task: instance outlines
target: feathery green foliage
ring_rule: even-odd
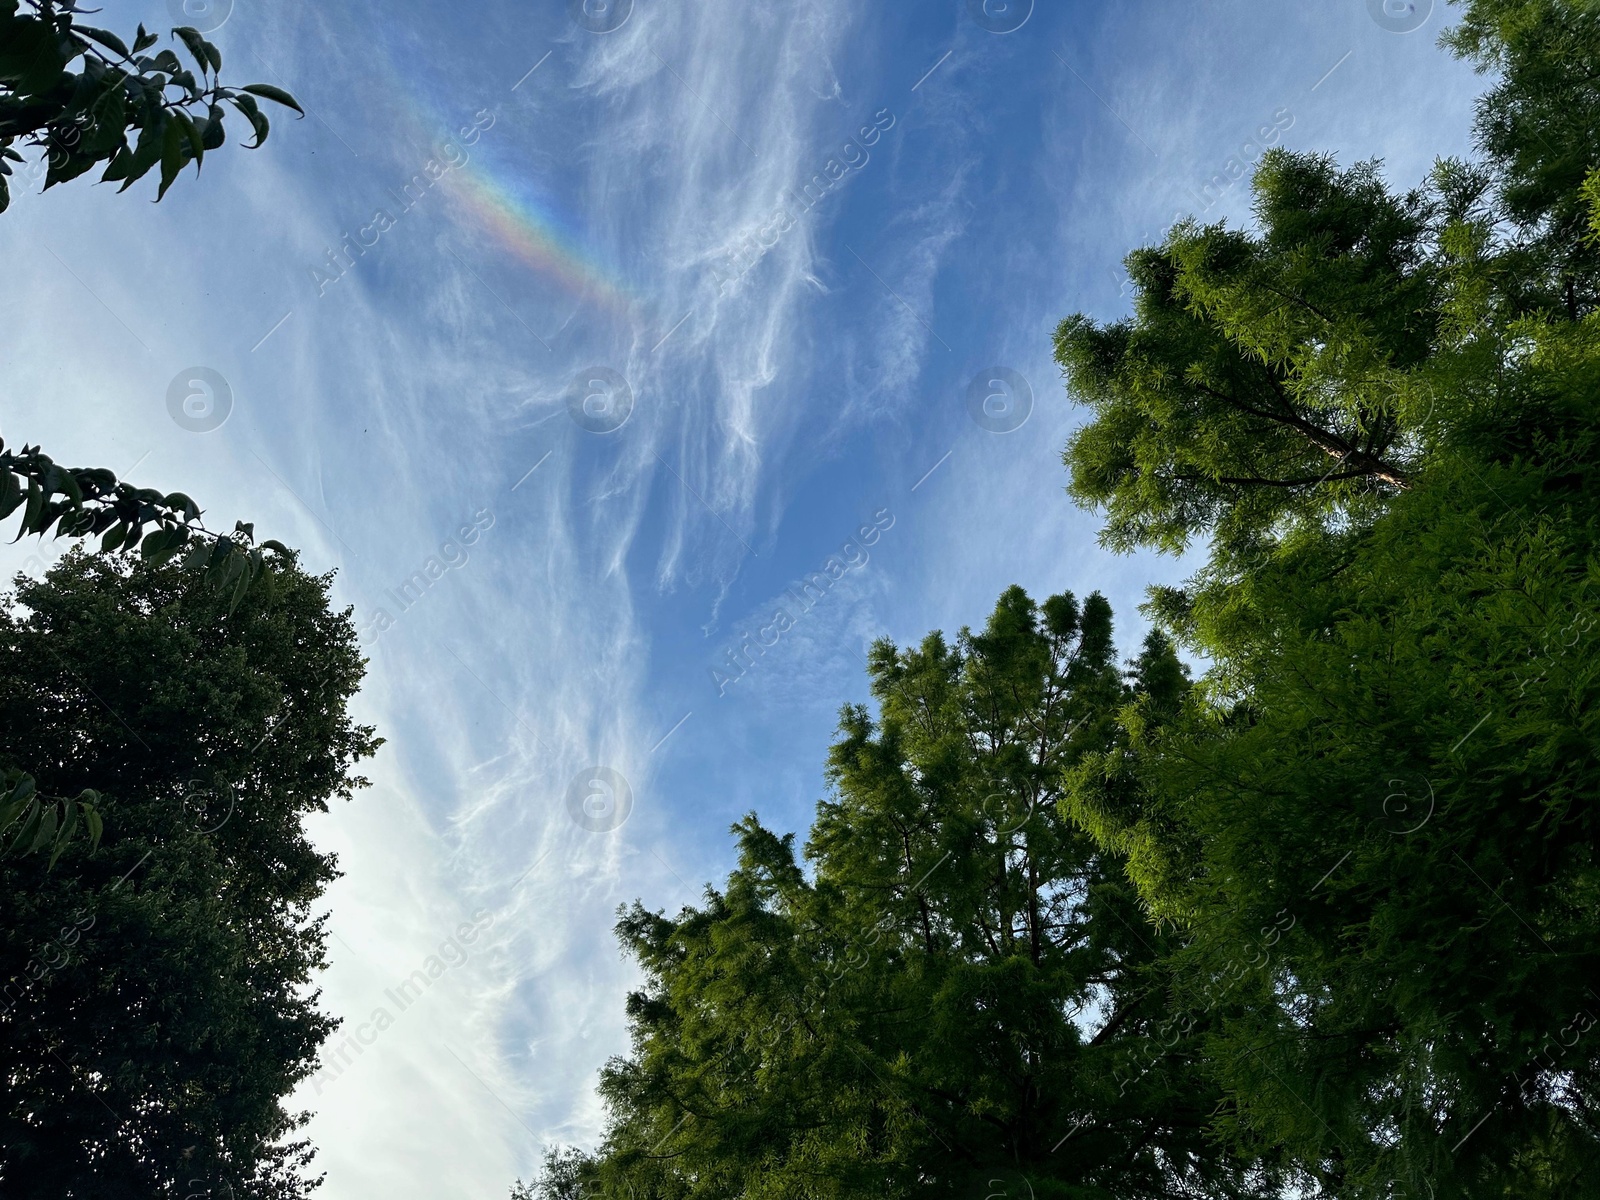
[[[1064,770],[1107,739],[1120,705],[1138,702],[1113,661],[1110,607],[1096,594],[1080,607],[1069,594],[1036,605],[1017,587],[1006,592],[984,630],[905,649],[880,641],[869,667],[880,716],[847,706],[828,762],[833,794],[819,805],[802,865],[792,843],[748,817],[735,828],[741,859],[725,888],[673,920],[637,906],[625,913],[618,933],[645,970],[646,987],[628,1001],[635,1050],[607,1066],[602,1083],[612,1122],[599,1154],[555,1153],[539,1186],[541,1195],[698,1197],[1028,1195],[1080,1200],[1168,1196],[1180,1187],[1219,1197],[1272,1194],[1211,1142],[1206,1127],[1221,1095],[1194,1066],[1211,1018],[1171,1009],[1168,957],[1176,943],[1146,923],[1117,856],[1105,854],[1058,812]],[[1143,674],[1169,682],[1182,674],[1168,646],[1156,641]]]
[[[1186,588],[1153,590],[1150,611],[1211,669],[1199,686],[1160,716],[1130,708],[1114,746],[1074,768],[1065,809],[1107,848],[1124,854],[1147,907],[1188,937],[1177,968],[1194,989],[1243,1001],[1208,1047],[1210,1069],[1236,1107],[1220,1124],[1244,1153],[1290,1154],[1318,1194],[1338,1197],[1568,1195],[1600,1171],[1600,950],[1600,781],[1595,714],[1600,697],[1599,514],[1600,337],[1585,185],[1598,163],[1592,64],[1600,59],[1600,21],[1591,7],[1521,0],[1473,2],[1451,44],[1505,74],[1480,107],[1481,167],[1444,162],[1420,192],[1393,197],[1369,168],[1338,174],[1325,160],[1275,153],[1256,177],[1258,230],[1176,228],[1164,245],[1134,255],[1141,295],[1133,319],[1106,327],[1080,317],[1064,322],[1057,345],[1070,387],[1095,417],[1066,453],[1077,499],[1106,511],[1108,542],[1169,549],[1209,536],[1211,559]],[[1340,469],[1313,481],[1309,467],[1338,450]],[[1261,930],[1281,924],[1284,937],[1257,951]],[[1368,453],[1394,469],[1355,471]]]

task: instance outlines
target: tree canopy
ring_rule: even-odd
[[[1480,163],[1442,163],[1422,188],[1397,196],[1370,166],[1339,173],[1327,159],[1274,152],[1257,175],[1255,229],[1184,226],[1131,259],[1141,292],[1132,318],[1103,325],[1081,315],[1063,322],[1056,345],[1071,391],[1093,414],[1066,452],[1075,498],[1106,513],[1108,543],[1170,550],[1207,537],[1210,561],[1186,587],[1153,590],[1149,611],[1210,670],[1160,721],[1130,711],[1114,744],[1072,771],[1065,808],[1107,848],[1124,853],[1148,909],[1187,935],[1178,973],[1201,987],[1222,981],[1247,1002],[1207,1050],[1236,1114],[1220,1125],[1243,1153],[1288,1151],[1322,1195],[1566,1196],[1600,1167],[1600,1044],[1585,1035],[1600,1015],[1596,734],[1596,430],[1600,334],[1593,293],[1594,82],[1600,27],[1593,7],[1520,0],[1471,3],[1449,43],[1503,74],[1479,108]],[[1279,914],[1293,923],[1279,945],[1240,974],[1229,967]]]
[[[329,610],[329,578],[306,575],[287,557],[274,571],[274,587],[251,589],[237,607],[182,567],[73,552],[36,583],[20,578],[0,611],[1,767],[26,761],[42,789],[65,796],[86,787],[99,791],[106,832],[97,851],[75,841],[52,871],[42,856],[0,859],[0,1054],[6,1077],[0,1100],[0,1189],[7,1197],[246,1195],[284,1200],[308,1194],[309,1146],[292,1136],[304,1118],[283,1108],[284,1097],[313,1069],[317,1047],[336,1022],[318,1010],[313,978],[324,962],[324,920],[314,909],[337,864],[307,841],[302,818],[365,783],[351,768],[377,748],[372,729],[353,723],[346,706],[364,671],[349,613]]]
[[[1035,604],[1017,587],[1006,592],[983,631],[903,649],[880,641],[869,665],[879,716],[847,706],[828,762],[833,794],[820,803],[803,855],[751,815],[735,827],[740,866],[702,905],[670,918],[634,905],[617,929],[648,981],[628,1002],[634,1053],[607,1066],[601,1086],[611,1121],[598,1154],[555,1153],[539,1186],[546,1196],[893,1196],[1010,1194],[1076,1198],[1269,1195],[1270,1170],[1248,1169],[1219,1149],[1207,1129],[1222,1094],[1196,1067],[1211,1017],[1171,1006],[1169,958],[1177,942],[1146,922],[1119,857],[1101,850],[1059,811],[1063,772],[1108,737],[1120,706],[1183,676],[1169,644],[1158,636],[1126,679],[1113,660],[1110,607],[1096,594],[1080,605],[1068,594]]]

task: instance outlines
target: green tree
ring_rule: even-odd
[[[304,1118],[283,1108],[284,1097],[314,1068],[317,1046],[337,1023],[317,1010],[313,974],[324,965],[324,919],[313,911],[336,866],[306,840],[302,818],[365,783],[350,768],[379,744],[346,710],[364,669],[349,615],[328,608],[329,577],[307,576],[288,555],[273,572],[272,588],[252,588],[236,607],[181,567],[73,552],[39,582],[19,581],[0,612],[1,766],[25,761],[52,795],[90,787],[101,793],[106,833],[97,853],[75,842],[52,873],[41,856],[0,860],[0,1054],[7,1082],[0,1100],[0,1192],[21,1198],[247,1196],[284,1200],[308,1194],[309,1146],[293,1137]]]
[[[1465,6],[1462,21],[1443,39],[1455,52],[1496,76],[1496,84],[1479,102],[1477,128],[1479,145],[1494,170],[1498,203],[1495,215],[1515,232],[1507,265],[1516,268],[1501,277],[1526,311],[1556,314],[1574,321],[1600,303],[1600,244],[1585,236],[1591,212],[1580,190],[1599,166],[1600,92],[1593,83],[1600,72],[1600,12],[1589,0],[1475,0]]]
[[[1199,535],[1211,535],[1225,552],[1252,554],[1276,528],[1326,519],[1332,511],[1357,514],[1408,486],[1417,458],[1416,433],[1429,416],[1428,360],[1437,340],[1439,273],[1426,256],[1435,197],[1390,195],[1371,163],[1340,173],[1329,159],[1275,150],[1266,155],[1255,179],[1259,234],[1185,223],[1174,229],[1163,246],[1135,251],[1126,261],[1137,294],[1135,317],[1103,326],[1081,313],[1061,322],[1055,348],[1075,399],[1095,409],[1095,420],[1075,436],[1066,453],[1075,497],[1108,513],[1102,540],[1120,550],[1146,545],[1177,552]]]
[[[1219,1007],[1207,1065],[1234,1105],[1217,1125],[1245,1152],[1292,1155],[1314,1193],[1337,1197],[1575,1195],[1600,1169],[1600,878],[1597,751],[1597,453],[1600,341],[1587,232],[1598,20],[1592,6],[1486,0],[1469,4],[1452,44],[1506,73],[1479,109],[1480,164],[1441,163],[1425,188],[1395,197],[1370,167],[1340,173],[1325,159],[1274,153],[1257,174],[1255,229],[1184,226],[1131,259],[1141,291],[1133,318],[1106,326],[1079,315],[1062,324],[1056,348],[1073,394],[1094,412],[1066,452],[1076,499],[1105,512],[1108,543],[1171,550],[1209,538],[1210,561],[1185,587],[1152,590],[1151,612],[1210,669],[1197,688],[1124,710],[1119,734],[1072,770],[1064,809],[1106,849],[1125,856],[1145,904],[1186,939],[1174,962],[1178,992]]]
[[[820,804],[801,866],[792,843],[748,817],[735,827],[740,861],[724,888],[672,920],[634,905],[618,932],[645,971],[646,987],[628,999],[634,1053],[610,1063],[601,1077],[611,1125],[597,1154],[553,1154],[537,1190],[547,1200],[584,1196],[691,1197],[1019,1196],[1091,1198],[1274,1195],[1269,1172],[1248,1173],[1215,1146],[1206,1129],[1221,1096],[1197,1066],[1208,1018],[1172,1009],[1166,956],[1176,944],[1147,923],[1119,859],[1101,851],[1058,812],[1063,771],[1104,741],[1129,693],[1113,658],[1110,609],[1097,594],[1080,606],[1067,594],[1036,605],[1017,587],[1005,593],[984,630],[905,649],[880,641],[869,665],[879,716],[848,706],[828,762],[833,795]],[[1151,646],[1168,674],[1182,675],[1168,645]]]
[[[1188,624],[1194,645],[1217,656],[1206,686],[1161,719],[1130,712],[1116,750],[1087,760],[1074,775],[1069,810],[1108,847],[1126,853],[1147,903],[1193,938],[1179,961],[1196,992],[1238,997],[1244,1004],[1210,1052],[1245,1118],[1235,1131],[1268,1147],[1289,1143],[1330,1195],[1380,1195],[1397,1179],[1413,1194],[1558,1195],[1600,1167],[1595,1108],[1599,1052],[1589,1029],[1600,1016],[1595,816],[1597,670],[1600,666],[1592,503],[1600,479],[1570,462],[1497,464],[1469,459],[1438,464],[1367,533],[1304,544],[1264,563],[1245,584],[1249,618]],[[1282,925],[1286,937],[1266,954],[1259,931]]]
[[[130,48],[117,34],[81,23],[76,5],[55,0],[0,0],[0,213],[9,206],[11,163],[27,161],[15,148],[18,143],[44,150],[44,188],[71,180],[105,163],[101,181],[121,181],[123,191],[159,164],[158,201],[190,161],[199,169],[205,153],[224,144],[224,104],[231,104],[251,126],[257,147],[266,139],[270,127],[257,96],[304,113],[291,95],[273,85],[251,84],[237,89],[220,84],[221,52],[195,29],[181,26],[171,33],[198,67],[198,78],[170,48],[146,54],[160,39],[139,26]]]
[[[237,522],[231,535],[206,530],[199,507],[187,495],[132,487],[104,469],[62,468],[35,446],[9,451],[0,440],[0,521],[22,508],[17,536],[98,537],[102,553],[138,554],[142,560],[157,566],[182,553],[185,567],[230,598],[230,607],[236,607],[251,584],[269,582],[273,561],[288,550],[271,538],[256,546],[252,525]],[[70,798],[42,794],[32,774],[18,766],[6,772],[0,793],[0,856],[52,849],[52,866],[81,823],[92,846],[99,843],[102,819],[96,805],[99,795],[89,788]]]

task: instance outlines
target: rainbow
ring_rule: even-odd
[[[392,81],[391,94],[402,101],[399,113],[413,128],[417,145],[447,162],[439,153],[441,146],[454,141],[467,160],[447,168],[436,184],[452,198],[460,213],[508,255],[576,297],[615,311],[632,308],[634,296],[597,257],[591,246],[551,200],[538,196],[538,189],[511,167],[498,162],[493,143],[500,134],[494,128],[500,113],[480,109],[478,116],[489,116],[490,122],[470,144],[452,133],[467,134],[466,119],[476,128],[479,122],[457,111],[452,119],[414,78],[402,74],[396,65],[397,52],[390,48],[383,63]]]
[[[449,171],[440,182],[475,224],[505,251],[542,276],[549,278],[576,295],[612,308],[628,307],[632,298],[592,257],[584,255],[576,238],[564,233],[551,208],[528,201],[478,163],[485,155],[475,153],[462,167]]]

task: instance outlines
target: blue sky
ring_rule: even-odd
[[[273,5],[209,0],[228,78],[289,86],[312,115],[278,121],[263,151],[227,148],[153,207],[153,185],[121,195],[83,183],[17,199],[0,223],[5,259],[29,285],[0,298],[6,330],[0,434],[150,486],[191,492],[224,527],[237,517],[297,547],[354,610],[372,661],[358,710],[387,737],[365,792],[315,825],[346,871],[327,896],[335,939],[322,999],[370,1040],[302,1091],[331,1199],[500,1195],[555,1142],[592,1143],[603,1121],[592,1088],[604,1058],[626,1049],[621,1000],[633,977],[609,933],[619,903],[676,909],[731,866],[727,825],[752,808],[775,829],[806,829],[839,705],[865,700],[864,647],[982,621],[1005,586],[1107,594],[1131,652],[1144,586],[1184,575],[1181,562],[1109,556],[1064,493],[1060,450],[1077,420],[1050,356],[1050,332],[1065,314],[1126,312],[1121,256],[1183,215],[1248,222],[1247,160],[1266,142],[1385,161],[1392,180],[1415,182],[1436,155],[1464,153],[1478,79],[1435,47],[1448,10],[1382,0],[1042,3],[1018,29],[995,33],[1029,8],[1026,0],[897,4],[619,1],[596,33],[565,3]],[[215,429],[186,429],[168,410],[202,366],[225,381]],[[112,5],[101,24],[171,26],[166,3]],[[433,956],[448,964],[402,1012],[390,993]],[[838,577],[807,611],[785,593],[817,572]],[[38,570],[54,548],[10,547],[0,565]],[[764,641],[732,683],[727,653]],[[464,921],[475,940],[441,952]]]

